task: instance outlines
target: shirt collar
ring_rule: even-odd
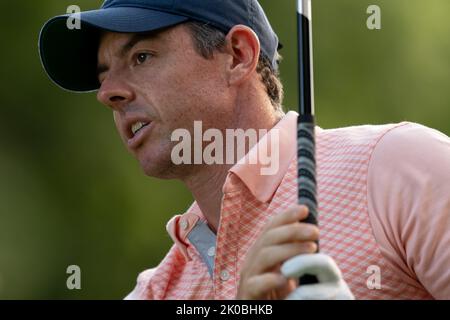
[[[278,188],[296,154],[297,148],[296,138],[298,113],[290,111],[250,150],[248,154],[230,169],[230,172],[243,182],[256,199],[262,202],[266,202],[270,201]],[[187,237],[197,222],[205,220],[202,212],[195,201],[190,208],[182,216],[178,215],[172,218],[168,223],[166,227],[169,234],[174,242],[181,251],[182,255],[188,260],[192,259],[187,252]],[[272,161],[278,161],[277,170],[271,174],[262,174],[262,169],[267,168],[266,162],[262,163],[259,155],[263,155]],[[322,132],[322,128],[315,126],[316,132]],[[226,189],[227,182],[232,181],[228,179],[223,189]]]
[[[171,218],[169,222],[167,223],[166,228],[167,231],[174,243],[179,248],[181,253],[187,260],[191,259],[187,249],[188,245],[187,238],[189,234],[195,226],[199,220],[204,221],[205,219],[201,211],[196,202],[194,202],[188,210],[182,215],[177,215]]]
[[[296,141],[297,119],[298,115],[295,111],[290,111],[250,150],[248,154],[229,170],[241,179],[256,199],[262,202],[268,202],[272,197],[280,184],[288,169],[291,162],[296,154]],[[277,167],[275,171],[263,174],[263,169],[269,167],[261,163],[261,156],[258,155],[262,155],[270,160],[271,165]]]

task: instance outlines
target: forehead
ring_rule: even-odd
[[[143,33],[120,33],[107,31],[103,31],[100,33],[99,44],[99,52],[106,50],[111,50],[111,53],[120,53],[121,50],[129,50],[135,45],[143,41],[161,44],[166,44],[171,41],[175,40],[179,42],[186,32],[186,28],[182,25]]]
[[[131,49],[133,46],[142,41],[156,41],[161,40],[162,37],[155,33],[119,33],[113,32],[105,31],[101,33],[99,41],[99,54],[103,51],[108,50],[112,51],[112,53],[119,53],[120,49]]]
[[[127,56],[138,43],[151,43],[151,46],[159,52],[187,52],[192,45],[192,37],[190,32],[185,25],[181,24],[176,26],[160,30],[143,33],[121,33],[104,31],[100,34],[99,47],[97,55],[97,74],[98,76],[108,70],[113,61],[126,61]]]

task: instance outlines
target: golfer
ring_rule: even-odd
[[[283,299],[303,285],[283,272],[283,262],[300,255],[306,257],[298,268],[312,264],[320,230],[320,251],[331,258],[323,265],[314,267],[319,282],[328,277],[322,273],[332,270],[339,282],[304,285],[308,297],[340,298],[335,292],[346,289],[357,299],[450,299],[450,139],[444,134],[416,123],[405,122],[382,125],[365,125],[334,129],[316,128],[317,177],[319,213],[319,227],[299,222],[309,214],[305,206],[297,206],[296,137],[297,112],[283,112],[283,90],[278,71],[280,43],[262,8],[256,0],[106,0],[100,10],[81,12],[81,29],[68,28],[68,15],[55,17],[47,22],[41,30],[39,46],[42,63],[50,78],[62,88],[76,92],[97,91],[97,99],[112,110],[117,129],[127,149],[139,162],[146,175],[163,179],[178,179],[187,186],[196,201],[184,214],[173,217],[166,227],[174,244],[160,264],[139,274],[135,289],[126,298],[134,299]],[[224,135],[227,130],[268,130],[254,145],[245,144],[245,157],[219,163],[174,163],[173,152],[179,141],[174,141],[173,133],[180,128],[194,136],[195,123],[200,121],[204,132],[211,128]],[[260,156],[264,150],[272,161],[277,161],[277,171],[264,175],[265,163]]]

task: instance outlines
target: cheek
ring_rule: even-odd
[[[185,68],[183,72],[173,73],[166,83],[171,83],[171,88],[166,92],[166,96],[171,98],[171,107],[177,112],[172,116],[198,120],[201,119],[218,107],[218,104],[223,100],[224,90],[224,86],[217,74],[217,71],[207,69],[200,65],[196,68]]]
[[[167,60],[160,61],[152,67],[152,74],[157,76],[147,77],[142,86],[142,92],[146,97],[147,102],[155,108],[161,122],[161,131],[170,131],[179,128],[187,128],[192,127],[195,120],[205,120],[209,118],[213,115],[216,119],[225,108],[222,104],[227,99],[226,82],[217,69],[216,62],[210,60],[206,60],[194,53],[178,53],[174,52]]]

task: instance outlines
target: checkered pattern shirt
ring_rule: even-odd
[[[320,240],[321,252],[330,255],[340,267],[344,278],[357,299],[413,299],[450,298],[450,175],[450,139],[442,133],[415,123],[403,122],[398,124],[357,126],[327,130],[316,127],[316,142]],[[273,130],[278,130],[280,138],[279,148],[280,160],[278,174],[269,176],[260,175],[260,164],[239,163],[230,170],[223,188],[224,193],[219,226],[213,247],[208,249],[208,254],[199,251],[200,246],[193,244],[189,236],[205,219],[195,202],[186,213],[171,218],[167,228],[174,244],[160,264],[155,268],[144,271],[139,275],[136,288],[126,297],[130,299],[235,299],[240,271],[249,249],[260,234],[262,229],[271,218],[295,204],[297,199],[296,171],[296,112],[289,112],[246,156],[251,158],[270,136]],[[212,259],[209,269],[204,257],[209,255]]]

